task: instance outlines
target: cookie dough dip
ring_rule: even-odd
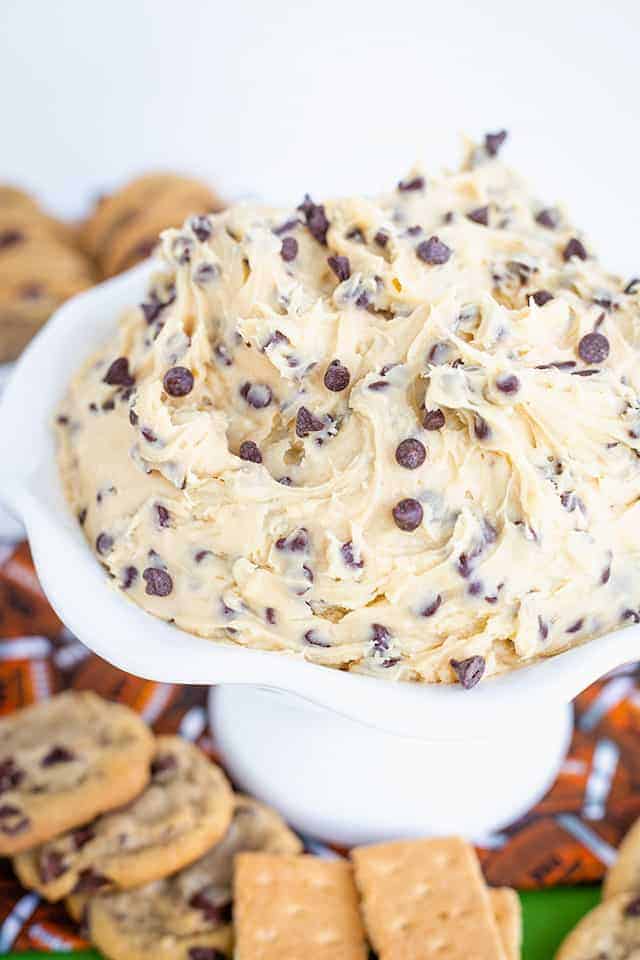
[[[470,148],[462,171],[437,178],[414,173],[381,199],[351,198],[319,203],[308,197],[288,211],[241,205],[217,215],[196,217],[162,236],[165,270],[154,278],[144,302],[128,310],[113,338],[77,372],[58,416],[61,468],[69,500],[96,554],[122,592],[156,616],[211,640],[288,653],[326,666],[398,680],[476,684],[480,679],[553,654],[640,618],[640,280],[621,280],[601,269],[589,244],[558,209],[539,200],[498,157],[503,131]]]

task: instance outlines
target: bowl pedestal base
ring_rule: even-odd
[[[351,845],[403,837],[455,833],[477,840],[519,818],[542,797],[553,781],[566,754],[572,730],[572,710],[570,705],[539,710],[533,715],[504,718],[508,724],[480,736],[470,729],[468,739],[446,739],[446,731],[433,731],[432,739],[406,738],[369,727],[287,693],[246,685],[227,685],[211,688],[210,713],[215,742],[235,783],[273,806],[300,832],[321,840]]]

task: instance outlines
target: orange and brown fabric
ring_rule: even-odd
[[[489,839],[478,851],[488,881],[494,885],[529,889],[599,881],[623,834],[640,815],[640,668],[630,667],[606,678],[582,694],[575,703],[576,725],[571,748],[556,782],[537,807],[513,825]],[[126,703],[141,713],[157,732],[181,734],[196,742],[213,757],[216,745],[207,725],[207,688],[155,683],[124,674],[94,655],[66,630],[45,599],[35,574],[27,544],[0,544],[0,715],[69,687],[95,690],[103,696]],[[81,935],[60,904],[46,904],[20,887],[8,861],[0,861],[0,941],[12,943],[12,949],[69,950],[85,945]]]

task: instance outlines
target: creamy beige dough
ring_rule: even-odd
[[[474,682],[640,619],[640,459],[640,284],[607,274],[561,210],[541,203],[496,155],[500,136],[471,149],[461,171],[436,178],[414,174],[380,199],[351,198],[281,210],[242,205],[164,233],[162,247],[167,270],[155,278],[144,303],[127,311],[114,337],[75,376],[59,417],[61,467],[69,498],[103,564],[123,591],[149,612],[195,634],[255,648],[284,651],[313,662],[394,680]]]

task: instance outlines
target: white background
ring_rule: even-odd
[[[395,182],[416,159],[433,168],[458,161],[460,134],[508,127],[512,133],[506,157],[534,180],[544,201],[566,200],[577,222],[588,230],[610,265],[625,273],[640,271],[639,111],[640,97],[640,4],[632,0],[608,2],[496,0],[389,0],[385,3],[338,0],[224,0],[0,0],[0,177],[26,185],[62,214],[79,215],[95,194],[140,170],[170,168],[204,174],[228,197],[252,192],[270,201],[296,202],[305,190],[317,195],[355,191],[374,192]]]

